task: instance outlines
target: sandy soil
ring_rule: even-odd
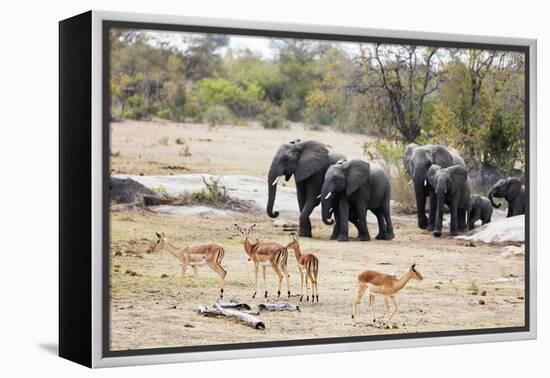
[[[267,330],[258,331],[229,320],[202,317],[193,311],[197,305],[213,305],[219,294],[217,275],[207,267],[199,267],[199,278],[193,278],[191,268],[182,282],[179,262],[166,252],[148,253],[155,239],[154,232],[165,232],[176,246],[212,242],[222,245],[226,252],[223,265],[228,272],[224,300],[239,299],[254,307],[265,300],[261,297],[252,300],[254,278],[252,264],[248,262],[240,239],[230,225],[256,223],[258,232],[254,237],[286,244],[288,238],[261,210],[229,216],[188,216],[159,214],[140,210],[113,213],[111,217],[111,346],[113,350],[311,338],[520,326],[524,324],[524,256],[501,257],[502,246],[459,241],[447,236],[437,239],[429,233],[418,230],[411,216],[394,216],[396,238],[392,241],[346,242],[329,241],[330,227],[323,225],[320,219],[312,219],[314,239],[301,239],[302,250],[314,252],[320,259],[319,286],[320,304],[300,303],[301,312],[264,313],[260,316]],[[211,130],[202,125],[184,125],[127,122],[113,124],[113,170],[118,173],[155,175],[200,172],[255,175],[262,177],[278,144],[296,137],[324,140],[349,156],[360,156],[364,137],[328,132],[301,131],[298,127],[283,131],[271,131],[245,126],[221,127]],[[351,305],[357,290],[356,277],[360,271],[370,269],[401,275],[414,261],[424,277],[424,281],[411,281],[397,296],[399,307],[393,322],[399,328],[389,330],[372,327],[365,299],[358,309],[358,323],[354,326],[351,319]],[[291,258],[289,264],[291,303],[299,303],[300,280],[295,259]],[[268,269],[267,277],[268,301],[276,301],[277,282],[275,274]],[[181,145],[175,143],[175,138],[186,138],[192,156],[176,156]],[[377,299],[377,315],[382,320],[383,302]],[[280,217],[295,220],[295,214],[283,213]],[[372,236],[378,231],[375,225],[369,225]],[[157,141],[168,137],[167,145]],[[187,169],[166,168],[171,165]],[[264,286],[260,278],[260,293]]]
[[[318,140],[329,144],[338,151],[344,152],[349,159],[362,157],[362,146],[365,139],[364,135],[338,133],[333,131],[319,131],[305,130],[301,125],[294,125],[288,130],[267,130],[255,125],[241,126],[220,126],[212,128],[202,124],[178,124],[174,123],[125,121],[111,124],[112,135],[111,146],[112,172],[116,174],[130,174],[161,175],[195,173],[230,174],[250,175],[264,177],[270,165],[273,153],[280,144],[297,138]],[[185,146],[189,147],[190,156],[185,156]]]

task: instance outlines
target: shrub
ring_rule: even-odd
[[[289,122],[284,118],[282,114],[282,110],[278,107],[270,104],[264,108],[264,113],[257,117],[258,120],[264,128],[269,129],[284,129],[289,127]]]
[[[172,119],[172,113],[170,109],[162,109],[158,111],[157,111],[156,115],[158,118],[167,119]]]
[[[227,194],[227,190],[221,181],[220,177],[217,178],[211,177],[207,180],[203,177],[202,178],[206,187],[200,191],[192,193],[191,198],[193,203],[204,204],[215,206],[219,206],[228,203],[232,198]]]
[[[274,114],[269,114],[265,113],[267,114],[262,114],[259,118],[259,120],[263,127],[267,129],[285,129],[289,127],[288,121],[281,116],[282,115]]]
[[[208,107],[204,113],[203,117],[206,122],[212,127],[220,125],[223,125],[232,123],[234,119],[234,116],[228,108],[222,105],[214,105],[209,107]]]
[[[363,145],[364,154],[368,156],[370,160],[379,160],[385,164],[387,171],[390,176],[391,184],[391,198],[398,203],[394,207],[400,212],[407,214],[412,214],[416,212],[416,203],[414,191],[410,184],[409,186],[410,178],[403,165],[402,158],[404,151],[404,146],[395,142],[383,140],[370,141],[365,141]]]
[[[151,188],[151,190],[160,195],[164,197],[169,197],[169,194],[167,190],[163,185],[158,185],[160,186]]]
[[[147,102],[141,97],[137,95],[133,95],[128,98],[126,104],[125,109],[122,115],[123,118],[132,119],[141,119],[146,117],[150,112]]]

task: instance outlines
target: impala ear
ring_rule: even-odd
[[[161,234],[160,234],[157,232],[155,232],[156,235],[158,239],[161,239]]]

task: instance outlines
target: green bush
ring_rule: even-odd
[[[162,109],[158,111],[157,111],[156,115],[158,118],[167,119],[172,119],[172,113],[170,109]]]
[[[133,95],[128,97],[125,108],[123,115],[122,113],[123,118],[132,119],[142,119],[147,117],[150,113],[150,109],[148,106],[146,101],[141,97],[137,95]]]
[[[233,123],[235,118],[231,111],[227,107],[220,105],[214,105],[207,108],[203,115],[203,119],[212,127],[220,125],[224,125]]]
[[[214,206],[218,206],[226,204],[231,200],[231,197],[227,194],[227,190],[221,181],[220,177],[217,178],[211,177],[207,180],[203,177],[202,178],[206,187],[200,191],[192,193],[191,198],[193,203],[210,205]]]
[[[284,129],[289,127],[287,122],[282,116],[276,115],[265,114],[261,116],[260,117],[260,121],[263,127],[267,129]]]
[[[200,101],[208,107],[217,106],[221,105],[227,107],[238,117],[252,117],[259,113],[262,107],[264,92],[256,83],[241,83],[237,84],[226,79],[218,78],[206,78],[197,82],[197,91]]]

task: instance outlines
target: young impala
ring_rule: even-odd
[[[255,289],[252,298],[255,298],[257,292],[259,268],[261,264],[263,276],[265,292],[265,298],[267,298],[266,269],[269,264],[277,275],[279,280],[278,298],[280,297],[283,277],[286,277],[288,297],[290,298],[289,280],[288,276],[287,267],[288,252],[286,248],[279,244],[271,242],[259,242],[252,244],[249,240],[250,233],[255,228],[255,224],[248,228],[242,228],[235,224],[233,225],[239,232],[243,238],[245,251],[250,259],[248,260],[254,262],[255,275]]]
[[[171,244],[163,233],[162,234],[156,233],[158,239],[152,252],[157,252],[164,249],[178,259],[182,265],[182,281],[184,277],[188,265],[191,266],[193,270],[195,278],[197,277],[197,265],[207,265],[220,276],[221,281],[220,294],[220,298],[223,298],[224,288],[224,281],[227,273],[221,265],[221,263],[224,257],[224,250],[221,246],[214,244],[209,244],[177,248]]]
[[[315,255],[311,253],[301,253],[300,246],[297,237],[294,235],[290,235],[292,241],[288,243],[287,248],[293,248],[300,272],[301,282],[301,289],[300,302],[303,298],[303,294],[304,278],[305,276],[306,296],[306,301],[309,301],[309,296],[308,277],[312,283],[312,303],[315,302],[315,298],[319,303],[317,282],[319,261]]]
[[[392,329],[391,320],[398,308],[395,296],[408,282],[410,279],[423,280],[422,275],[415,268],[416,264],[413,264],[406,273],[399,278],[390,275],[368,270],[363,272],[358,275],[358,283],[359,287],[357,295],[352,308],[352,318],[355,323],[355,313],[357,304],[359,304],[367,288],[369,292],[369,305],[374,323],[376,319],[374,308],[375,300],[375,295],[382,295],[384,298],[384,306],[387,316],[387,326]],[[395,307],[392,313],[389,312],[389,307],[388,298],[391,299]]]

